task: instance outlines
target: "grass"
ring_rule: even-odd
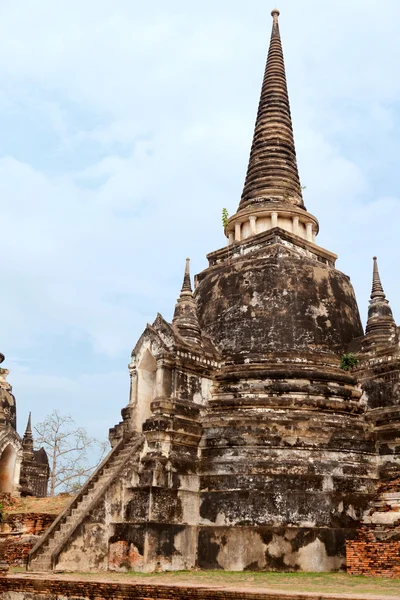
[[[268,589],[286,591],[344,594],[385,596],[400,599],[400,579],[389,579],[347,575],[346,573],[287,573],[265,572],[247,572],[243,573],[220,571],[186,571],[180,572],[149,573],[149,574],[133,572],[127,573],[88,573],[56,574],[57,577],[66,578],[94,580],[98,579],[124,583],[145,583],[183,585],[187,584],[241,589],[250,591],[256,589]]]
[[[52,497],[39,498],[33,497],[12,498],[10,503],[5,505],[3,511],[4,518],[8,514],[31,513],[59,514],[71,500],[72,496],[67,494],[59,494],[59,495]]]

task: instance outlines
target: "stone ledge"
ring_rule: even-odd
[[[135,582],[129,583],[115,583],[107,581],[99,575],[99,580],[95,581],[60,578],[47,574],[33,575],[12,575],[5,578],[0,578],[0,594],[2,598],[6,592],[18,593],[18,599],[31,598],[34,593],[37,600],[56,600],[61,596],[66,598],[77,597],[84,599],[108,600],[110,598],[122,600],[134,599],[139,600],[185,600],[189,598],[203,600],[303,600],[309,599],[320,600],[368,600],[387,600],[388,596],[341,594],[303,592],[305,593],[255,589],[251,591],[222,586],[209,587],[198,585],[168,585],[144,584]]]
[[[240,259],[247,259],[249,254],[262,248],[263,250],[267,247],[273,244],[290,244],[304,252],[307,259],[320,261],[334,269],[337,255],[319,246],[312,242],[301,238],[279,227],[275,227],[229,246],[221,248],[206,255],[209,262],[209,267],[214,267],[226,263],[228,260],[233,261]],[[195,282],[202,280],[202,273],[195,276]]]

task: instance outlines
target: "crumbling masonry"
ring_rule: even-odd
[[[28,495],[42,497],[47,495],[47,487],[49,476],[48,458],[44,449],[34,450],[31,423],[31,414],[29,417],[26,430],[22,439],[16,431],[16,403],[11,386],[7,380],[8,370],[0,367],[0,494],[20,495],[24,496]],[[0,352],[0,365],[6,358]]]
[[[208,255],[209,266],[196,277],[193,293],[188,266],[171,325],[160,315],[145,330],[134,349],[130,366],[131,388],[129,404],[122,411],[123,421],[109,432],[113,448],[107,458],[30,554],[30,570],[168,570],[193,568],[239,570],[334,570],[344,567],[346,539],[352,539],[382,480],[399,477],[399,333],[381,285],[376,260],[367,328],[364,336],[354,292],[348,276],[335,269],[336,255],[316,245],[319,223],[304,205],[296,158],[277,12],[273,11],[272,35],[245,184],[238,210],[225,227],[229,245]],[[361,362],[350,372],[340,368],[342,355],[352,350]]]

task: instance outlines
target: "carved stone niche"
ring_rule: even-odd
[[[130,366],[131,380],[131,396],[130,403],[132,414],[132,426],[134,431],[142,432],[144,423],[153,416],[152,408],[152,404],[155,399],[168,398],[171,396],[171,368],[166,359],[164,349],[161,345],[149,340],[134,353],[133,361]]]
[[[143,424],[151,415],[151,404],[155,396],[157,367],[157,361],[148,347],[144,351],[137,362],[136,398],[134,398],[133,415],[133,426],[136,431],[142,432]]]
[[[18,490],[20,468],[22,457],[22,450],[13,432],[8,432],[0,441],[0,493],[12,493]]]

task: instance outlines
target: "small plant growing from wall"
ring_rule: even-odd
[[[222,223],[224,231],[225,235],[228,224],[229,220],[229,214],[227,209],[223,207],[222,212]],[[229,238],[227,243],[228,259],[228,266],[230,263],[229,244]]]
[[[222,210],[222,224],[225,232],[228,225],[229,217],[228,209],[224,208]]]
[[[352,369],[354,367],[358,365],[359,361],[359,359],[352,353],[348,353],[350,354],[343,354],[340,367],[343,370],[348,371]]]

